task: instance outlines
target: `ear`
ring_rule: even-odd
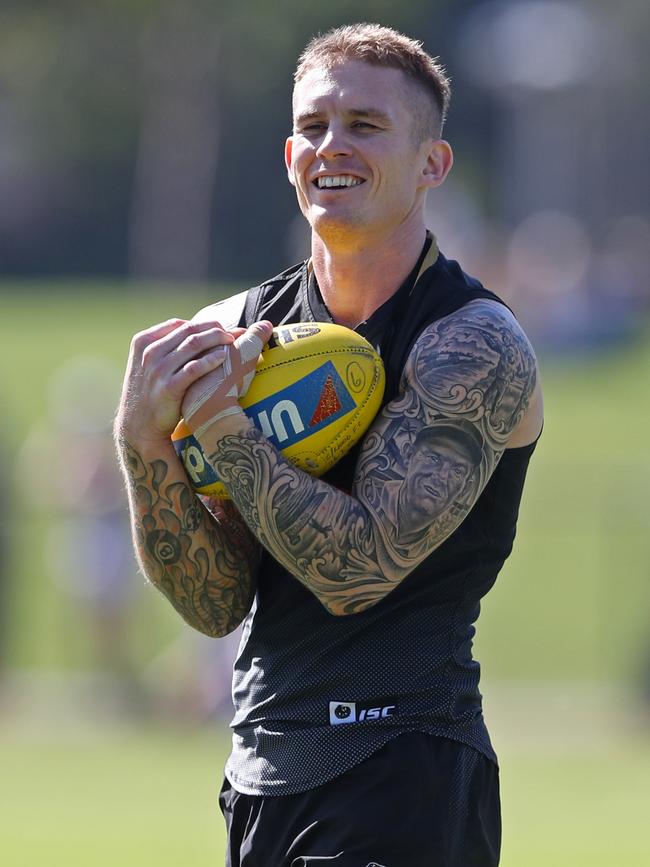
[[[423,171],[423,186],[430,188],[434,188],[440,186],[444,181],[452,167],[453,163],[453,152],[451,146],[445,140],[437,139],[427,143],[426,161]]]
[[[289,182],[295,187],[295,180],[292,167],[292,157],[293,137],[291,136],[286,139],[284,153]]]

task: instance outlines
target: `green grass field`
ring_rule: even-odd
[[[644,659],[650,657],[649,597],[650,539],[647,500],[650,483],[649,417],[650,329],[628,346],[590,359],[542,360],[548,410],[545,431],[530,470],[515,551],[483,607],[476,648],[483,667],[487,717],[502,764],[505,867],[646,867],[650,862],[650,831],[646,818],[650,801],[650,715],[645,721],[634,698]],[[63,692],[55,698],[56,714],[44,699],[0,712],[0,864],[10,867],[102,867],[109,864],[198,867],[221,863],[222,835],[216,800],[226,748],[226,726],[165,728],[158,723],[127,727],[60,711],[66,700]],[[100,354],[124,366],[132,332],[173,315],[188,316],[213,297],[207,287],[175,295],[155,287],[136,294],[107,284],[101,292],[52,286],[0,288],[0,395],[6,412],[0,437],[6,475],[12,480],[14,457],[28,429],[45,414],[48,377],[65,359],[77,354]],[[32,509],[17,477],[6,521],[12,542],[8,666],[13,683],[89,671],[87,626],[47,576],[41,542],[49,517]],[[134,657],[143,668],[185,628],[156,593],[141,586],[134,603]]]
[[[223,831],[217,801],[221,770],[227,749],[224,730],[209,732],[204,729],[141,730],[93,728],[74,727],[36,734],[0,729],[0,801],[1,805],[0,862],[7,867],[113,867],[117,864],[136,867],[206,867],[223,863]],[[647,867],[650,857],[647,810],[650,799],[650,743],[636,738],[577,742],[577,731],[568,730],[568,740],[532,740],[501,750],[501,779],[504,823],[503,867]]]

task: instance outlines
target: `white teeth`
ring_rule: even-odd
[[[350,187],[358,185],[362,183],[362,180],[356,177],[348,175],[343,175],[339,176],[332,176],[320,177],[316,180],[319,188],[345,187]]]

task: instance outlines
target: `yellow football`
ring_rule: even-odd
[[[369,427],[381,405],[385,383],[383,363],[379,355],[369,342],[352,330],[332,323],[300,323],[280,326],[275,329],[261,356],[249,390],[240,402],[246,414],[260,431],[294,464],[314,476],[320,476],[335,464],[356,443]],[[227,491],[207,461],[197,441],[182,420],[172,435],[172,441],[193,486],[201,494],[223,498],[228,498]]]

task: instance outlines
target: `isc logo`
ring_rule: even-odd
[[[329,704],[329,720],[331,725],[337,725],[384,719],[393,716],[396,711],[396,705],[386,705],[382,707],[366,707],[357,709],[357,702],[341,702],[331,701]]]

